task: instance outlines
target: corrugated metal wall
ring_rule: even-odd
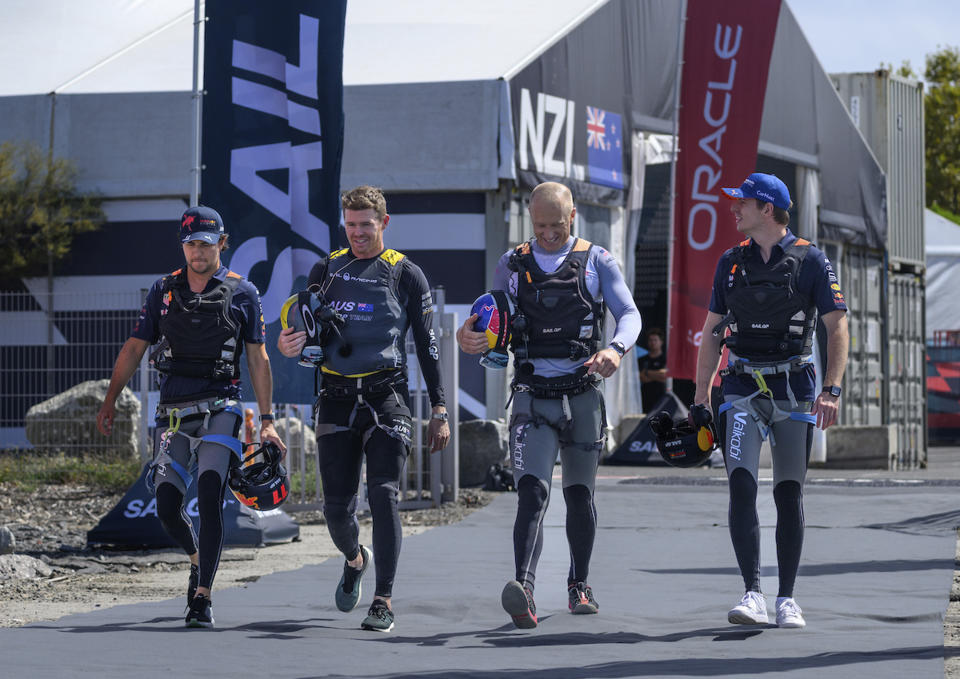
[[[910,274],[892,274],[888,282],[889,298],[889,322],[888,339],[889,343],[888,390],[887,406],[889,423],[896,426],[898,443],[897,466],[901,468],[914,468],[924,464],[927,438],[926,419],[926,377],[924,330],[924,291],[922,277]]]
[[[888,71],[880,70],[873,73],[835,74],[831,76],[844,103],[887,176],[888,255],[894,270],[906,269],[914,272],[923,268],[924,259],[923,213],[925,201],[924,114],[922,85],[891,75]]]
[[[850,350],[844,380],[844,396],[841,400],[841,425],[880,425],[884,423],[884,412],[883,367],[881,359],[883,353],[884,309],[882,303],[882,261],[877,254],[857,248],[845,248],[839,270],[840,285],[846,297],[850,335]]]
[[[923,86],[880,70],[873,73],[831,75],[842,100],[887,175],[888,225],[886,261],[882,261],[880,253],[846,247],[841,262],[841,282],[850,307],[851,351],[845,380],[848,396],[842,407],[842,424],[853,425],[887,424],[894,426],[897,450],[894,459],[898,468],[913,468],[925,465],[927,436],[925,344],[924,235],[925,176]]]

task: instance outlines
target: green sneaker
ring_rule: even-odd
[[[360,549],[363,559],[360,569],[353,568],[345,562],[342,576],[335,591],[335,599],[337,608],[343,612],[350,612],[356,607],[361,596],[361,580],[372,559],[372,552],[366,547],[361,544]]]
[[[361,624],[362,629],[375,631],[388,632],[394,628],[395,615],[383,599],[375,598],[369,609],[366,617]]]

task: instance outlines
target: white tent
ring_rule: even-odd
[[[935,330],[960,330],[960,309],[955,296],[960,288],[960,226],[927,208],[924,222],[926,243],[925,248],[927,264],[926,295],[926,335],[928,340],[933,338]]]

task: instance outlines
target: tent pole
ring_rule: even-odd
[[[198,206],[199,195],[201,164],[200,147],[201,125],[201,94],[199,80],[200,48],[200,28],[202,21],[200,13],[200,0],[194,0],[194,20],[192,89],[193,119],[191,159],[193,165],[191,169],[190,200],[189,206]]]
[[[673,126],[673,152],[671,158],[670,199],[669,217],[668,260],[667,320],[666,329],[668,337],[673,331],[671,320],[672,297],[674,293],[673,272],[674,263],[673,258],[676,236],[676,184],[677,158],[680,151],[678,139],[679,133],[679,116],[681,97],[681,84],[682,80],[684,39],[687,1],[682,0],[679,4],[679,24],[677,40],[677,65],[676,69]],[[665,384],[667,391],[673,392],[673,377],[668,375]]]

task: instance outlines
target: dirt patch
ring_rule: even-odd
[[[48,485],[27,493],[11,484],[0,484],[0,526],[6,525],[14,535],[17,555],[32,557],[44,573],[39,577],[14,577],[0,570],[0,627],[13,627],[111,606],[185,596],[188,558],[178,550],[121,551],[86,548],[86,534],[121,498],[123,494],[106,494],[84,486]],[[292,514],[300,526],[300,541],[261,548],[225,548],[213,590],[245,585],[275,571],[293,570],[339,556],[317,510]],[[433,526],[453,523],[492,500],[497,494],[477,489],[461,489],[459,501],[430,509],[403,511],[404,536],[422,532]],[[361,542],[370,541],[371,525],[369,516],[361,516]]]

